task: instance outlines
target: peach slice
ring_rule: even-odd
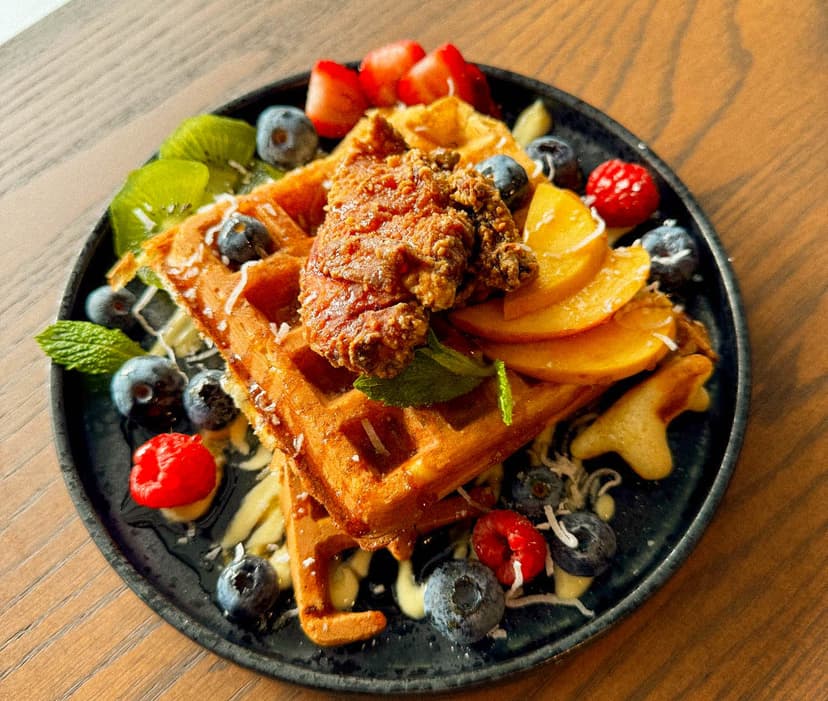
[[[623,307],[608,321],[585,332],[570,336],[529,343],[501,343],[481,342],[481,348],[488,357],[500,359],[509,367],[528,376],[547,381],[587,385],[612,383],[647,369],[652,369],[674,344],[676,335],[676,319],[670,302],[663,294],[651,293],[635,299]]]
[[[536,253],[539,266],[537,277],[504,297],[503,316],[508,320],[543,308],[570,296],[586,285],[599,271],[609,250],[603,222],[594,218],[591,211],[574,192],[558,188],[550,183],[541,183],[536,189],[529,207],[524,228],[524,240]]]
[[[505,319],[503,313],[503,299],[499,298],[457,310],[450,315],[451,322],[461,330],[490,340],[508,342],[521,342],[538,341],[576,334],[597,326],[608,319],[625,304],[630,301],[645,284],[649,273],[649,254],[639,245],[627,248],[612,249],[603,266],[589,283],[573,295],[543,309],[509,320]]]

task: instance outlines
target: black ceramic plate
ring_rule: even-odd
[[[690,312],[708,326],[721,359],[709,386],[713,401],[709,413],[681,415],[671,426],[670,439],[677,466],[669,477],[656,483],[644,482],[622,467],[625,483],[613,491],[618,506],[614,524],[620,545],[618,559],[610,573],[600,578],[582,600],[596,615],[588,619],[571,607],[535,606],[509,611],[503,623],[508,637],[464,647],[452,646],[426,623],[407,620],[397,612],[390,593],[362,592],[371,607],[381,607],[389,614],[390,626],[377,640],[334,649],[320,650],[304,637],[294,617],[267,635],[253,635],[225,621],[211,598],[216,574],[203,567],[199,560],[221,534],[229,509],[211,515],[188,545],[178,543],[183,531],[166,527],[129,502],[127,483],[132,436],[126,433],[108,398],[107,384],[55,367],[52,376],[54,426],[64,477],[80,514],[97,545],[130,587],[173,626],[216,653],[264,674],[302,684],[344,691],[405,692],[456,688],[494,679],[550,661],[593,638],[643,603],[689,555],[710,520],[731,476],[743,435],[748,403],[749,355],[745,323],[736,282],[717,235],[686,187],[641,141],[599,111],[548,85],[508,72],[484,67],[507,122],[540,96],[555,119],[554,132],[573,143],[586,173],[608,157],[645,162],[656,176],[662,194],[661,219],[673,218],[693,232],[701,249],[701,279],[686,300]],[[83,320],[83,300],[114,261],[108,218],[104,216],[91,234],[71,275],[59,317]],[[220,112],[254,122],[259,112],[269,104],[303,104],[307,74],[271,84],[224,107]],[[232,477],[224,487],[226,500],[243,488]],[[394,565],[377,556],[373,571]]]

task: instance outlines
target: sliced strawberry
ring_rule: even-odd
[[[305,112],[312,122],[320,136],[331,138],[341,138],[356,124],[368,106],[357,72],[341,64],[327,60],[320,60],[313,67],[310,76],[306,99]]]
[[[493,100],[487,78],[481,69],[476,65],[472,63],[467,63],[466,69],[473,95],[472,104],[477,111],[497,117],[500,117],[500,110],[497,104]]]
[[[359,70],[359,78],[365,95],[372,104],[378,106],[393,106],[398,101],[397,85],[401,77],[427,54],[420,44],[412,40],[402,40],[382,46],[371,51],[364,57]]]
[[[428,104],[443,96],[454,95],[467,102],[473,103],[475,95],[467,68],[467,63],[458,49],[453,44],[445,44],[424,57],[402,76],[397,86],[399,98],[408,105],[423,103]]]

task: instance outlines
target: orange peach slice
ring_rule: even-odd
[[[647,294],[635,299],[623,307],[609,321],[582,333],[565,337],[529,343],[501,343],[481,342],[481,349],[490,357],[500,359],[509,367],[528,376],[552,382],[590,385],[612,383],[651,368],[675,345],[676,322],[671,303],[663,294]]]
[[[595,327],[608,319],[625,304],[630,301],[645,284],[649,273],[649,255],[643,248],[636,246],[611,250],[604,265],[587,285],[573,295],[543,309],[509,320],[504,319],[502,298],[463,308],[452,313],[449,318],[458,329],[490,340],[508,342],[522,342],[537,341],[572,335]]]
[[[536,253],[539,265],[537,277],[504,297],[503,316],[508,320],[546,307],[574,294],[583,287],[597,274],[609,250],[603,222],[594,218],[591,211],[574,192],[558,188],[550,183],[541,183],[536,189],[527,214],[524,230],[524,240]]]

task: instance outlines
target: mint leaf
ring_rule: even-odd
[[[435,334],[430,329],[427,346],[416,349],[413,360],[400,375],[390,379],[362,376],[355,381],[354,387],[373,399],[388,405],[401,407],[414,406],[425,406],[435,403],[450,400],[468,393],[480,384],[486,377],[497,376],[498,403],[504,424],[511,425],[513,401],[504,363],[497,359],[493,365],[484,365],[476,360],[440,343]]]
[[[510,383],[507,376],[505,363],[501,360],[495,360],[494,365],[497,377],[498,397],[498,403],[501,413],[502,419],[505,425],[511,425],[512,421],[513,400]]]
[[[60,320],[48,327],[34,338],[43,350],[54,362],[67,368],[90,374],[112,374],[127,360],[146,353],[139,344],[129,338],[119,329],[110,329],[91,322]]]
[[[451,372],[458,375],[484,378],[491,376],[494,372],[492,367],[484,365],[476,360],[440,343],[433,331],[430,328],[428,338],[428,347],[423,349],[422,352]]]
[[[414,406],[426,406],[434,403],[446,401],[468,393],[483,381],[481,377],[459,375],[446,368],[428,354],[428,348],[416,349],[413,361],[395,378],[380,378],[364,375],[358,378],[354,383],[354,387],[372,399],[391,406],[403,407]]]

